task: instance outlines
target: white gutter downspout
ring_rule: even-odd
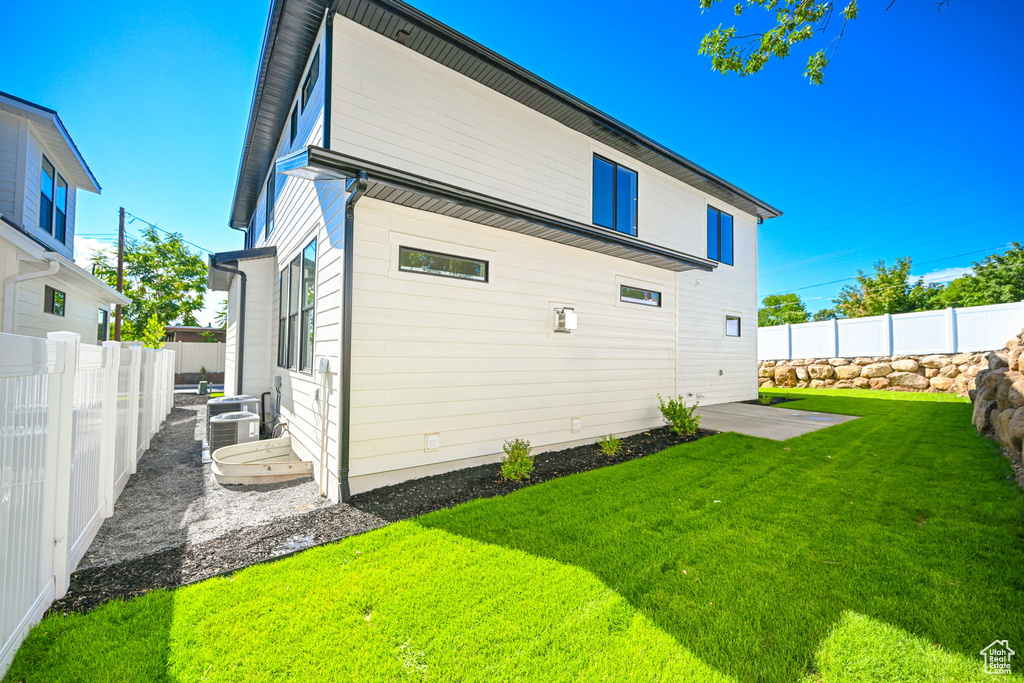
[[[3,333],[13,334],[14,325],[15,305],[15,297],[17,289],[17,285],[21,282],[54,275],[60,270],[60,262],[55,258],[49,257],[42,260],[49,263],[49,268],[44,271],[16,275],[8,277],[5,281],[4,290],[4,300]]]

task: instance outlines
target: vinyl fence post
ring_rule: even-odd
[[[831,320],[833,336],[834,358],[839,358],[840,356],[839,320],[833,317]]]
[[[945,322],[947,347],[950,353],[955,354],[959,352],[958,343],[958,336],[956,312],[954,307],[948,307],[945,311]]]
[[[792,329],[792,325],[788,323],[785,324],[786,332],[786,360],[792,360],[793,356]]]
[[[101,475],[102,497],[104,501],[104,517],[113,515],[114,498],[116,450],[118,394],[121,344],[112,340],[101,343],[104,350],[104,363],[106,371],[106,381],[103,405],[103,432],[102,449],[103,467]]]
[[[133,345],[128,347],[132,355],[130,368],[131,376],[129,383],[129,406],[128,411],[130,416],[129,437],[132,448],[130,455],[130,474],[136,473],[139,454],[140,441],[139,436],[140,402],[140,379],[142,355],[141,346]]]
[[[891,314],[887,313],[883,315],[883,353],[879,355],[888,356],[893,356],[895,353],[894,349],[893,330],[893,322]]]
[[[69,332],[53,332],[46,335],[49,340],[61,343],[64,348],[64,363],[60,372],[59,393],[54,406],[56,410],[51,422],[56,443],[56,481],[54,507],[53,542],[53,566],[55,598],[63,597],[67,592],[69,580],[69,554],[68,539],[71,469],[72,462],[75,377],[77,371],[80,334]]]

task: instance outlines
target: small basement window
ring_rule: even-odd
[[[620,301],[624,302],[657,307],[661,307],[661,293],[659,292],[626,285],[620,285]]]
[[[421,273],[443,277],[484,282],[488,282],[489,272],[489,265],[487,261],[461,257],[402,246],[399,251],[399,271]]]
[[[726,316],[726,326],[725,330],[726,336],[735,337],[741,337],[741,321],[740,317],[734,316]]]
[[[65,314],[66,294],[49,286],[45,286],[44,301],[44,312],[63,317]]]

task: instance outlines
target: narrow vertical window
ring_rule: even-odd
[[[636,172],[595,155],[593,159],[593,202],[592,206],[593,224],[608,228],[633,236],[637,235],[638,195],[638,176]]]
[[[708,206],[707,211],[707,228],[708,258],[727,265],[733,265],[734,238],[733,221],[733,216]]]
[[[301,269],[300,256],[296,256],[289,265],[288,314],[287,339],[287,368],[296,368],[297,352],[298,317],[301,300]]]
[[[40,185],[40,197],[38,223],[40,228],[49,234],[53,234],[53,215],[54,181],[56,174],[54,166],[44,155],[42,159]]]
[[[278,341],[278,366],[283,368],[287,366],[287,316],[288,288],[289,284],[288,277],[289,270],[287,268],[280,273],[279,300],[279,318]]]
[[[299,370],[304,371],[311,371],[313,366],[313,354],[314,332],[315,327],[314,312],[316,293],[316,238],[302,251],[302,295],[300,319],[300,347]]]
[[[54,214],[54,237],[63,244],[66,240],[66,224],[67,196],[68,188],[67,183],[61,175],[57,173],[56,180],[55,211]]]
[[[298,102],[296,103],[292,112],[290,126],[290,144],[294,143],[297,136],[298,130],[299,108]]]
[[[266,227],[265,235],[268,240],[273,230],[274,218],[275,195],[276,175],[276,169],[272,169],[271,173],[267,181],[266,188]]]
[[[318,45],[304,82],[302,90],[302,107],[304,111],[312,94],[319,75],[320,54]]]
[[[98,316],[97,339],[98,343],[109,340],[109,311],[105,309],[98,309]]]

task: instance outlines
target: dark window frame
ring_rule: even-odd
[[[592,217],[592,225],[611,230],[632,237],[639,237],[639,172],[604,156],[594,152],[592,162],[591,176],[592,182]],[[612,166],[612,226],[603,225],[594,221],[595,188],[593,183],[594,171],[594,163],[597,159]],[[636,176],[636,195],[633,208],[633,215],[634,233],[628,232],[618,229],[618,172],[620,168]]]
[[[625,284],[619,284],[619,300],[623,303],[654,308],[661,308],[663,293],[658,291],[647,289],[643,287],[633,286]],[[624,297],[623,289],[630,289],[648,293],[657,294],[657,303],[648,303],[649,300],[640,301],[634,298],[628,299]]]
[[[277,367],[287,369],[287,330],[288,308],[288,298],[290,270],[290,264],[279,272],[279,311]]]
[[[299,109],[299,104],[296,102],[293,109],[290,122],[290,139],[289,144],[294,144],[298,131]]]
[[[708,204],[706,208],[706,213],[713,211],[716,213],[716,252],[712,255],[712,244],[709,236],[707,248],[707,252],[708,258],[724,265],[734,266],[735,256],[735,216],[713,206]],[[729,260],[723,259],[722,246],[722,215],[728,216],[731,220],[731,234],[729,242],[730,247]],[[709,224],[708,229],[709,233],[711,229]]]
[[[305,110],[316,84],[319,79],[320,53],[320,45],[318,44],[307,74],[303,82],[301,94],[302,110]]]
[[[274,213],[276,201],[276,170],[272,168],[270,175],[268,177],[266,185],[265,216],[265,238],[269,240],[273,230],[274,224]]]
[[[56,171],[54,196],[53,201],[53,237],[62,244],[65,244],[67,239],[67,199],[70,188],[65,178],[58,172]],[[63,185],[63,198],[59,199],[62,183]]]
[[[298,368],[300,372],[313,374],[313,360],[315,345],[315,313],[317,278],[317,261],[318,241],[315,236],[300,252],[300,273],[301,281],[299,297],[299,353]],[[305,269],[306,253],[312,247],[312,293],[307,304],[307,292],[309,292]]]
[[[97,342],[100,343],[109,340],[110,316],[109,310],[101,308],[98,310],[97,333],[98,331]]]
[[[399,246],[398,263],[398,268],[400,272],[418,275],[426,275],[462,281],[486,284],[490,282],[490,264],[487,260],[407,246]],[[443,257],[475,262],[483,265],[484,276],[482,279],[429,271],[406,268],[402,266],[402,251],[409,251]]]
[[[66,293],[60,290],[58,290],[48,285],[44,285],[44,312],[53,315],[61,317],[66,317],[66,312],[67,302]],[[57,305],[58,293],[59,295],[59,312],[57,309]]]
[[[736,338],[742,337],[742,322],[740,316],[726,314],[725,319],[725,336]],[[735,334],[729,334],[729,320],[735,320],[737,333]]]

